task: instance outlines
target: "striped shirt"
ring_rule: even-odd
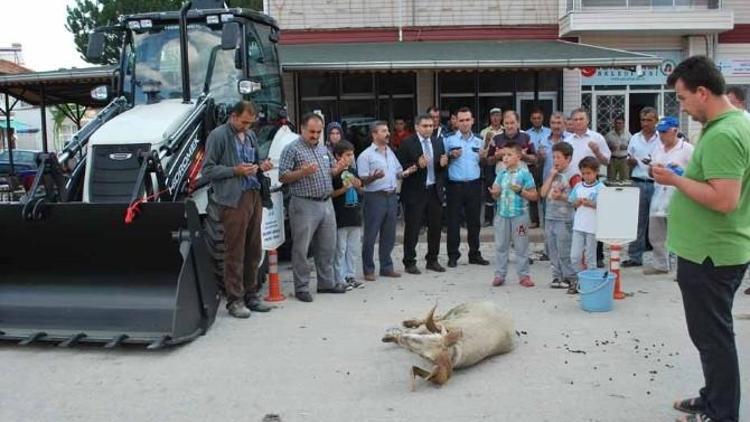
[[[528,210],[528,201],[517,192],[512,189],[513,185],[519,186],[524,190],[535,188],[535,183],[533,177],[527,168],[524,168],[519,165],[516,169],[512,170],[502,169],[496,176],[495,182],[501,189],[501,193],[497,200],[497,215],[506,218],[520,217],[526,214]]]
[[[335,161],[330,155],[326,147],[319,143],[315,146],[311,146],[300,137],[295,141],[285,147],[280,157],[279,168],[279,175],[280,177],[288,173],[299,169],[306,164],[317,164],[318,168],[317,172],[289,184],[289,190],[291,195],[301,197],[318,199],[322,199],[330,196],[333,190],[332,181],[331,170],[335,165]]]

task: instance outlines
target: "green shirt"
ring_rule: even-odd
[[[668,248],[684,259],[700,264],[709,256],[715,266],[741,265],[750,261],[750,120],[745,117],[741,111],[729,111],[706,123],[685,173],[685,177],[702,182],[712,179],[727,179],[740,180],[742,185],[738,206],[733,212],[726,214],[711,210],[694,201],[678,190],[674,195],[669,208],[667,244]]]

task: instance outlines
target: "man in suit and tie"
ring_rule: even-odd
[[[403,261],[406,273],[421,274],[416,265],[416,245],[418,240],[422,218],[427,217],[428,251],[426,257],[426,269],[444,273],[445,269],[437,261],[440,246],[442,211],[442,205],[444,201],[444,179],[448,161],[442,140],[433,135],[434,125],[430,115],[426,114],[418,117],[415,124],[416,133],[402,141],[397,155],[403,168],[408,168],[416,164],[418,169],[413,176],[402,180],[401,196],[404,207],[405,224],[404,229],[404,256]]]

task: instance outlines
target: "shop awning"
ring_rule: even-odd
[[[93,100],[90,95],[90,91],[98,85],[111,85],[113,81],[115,68],[110,66],[102,67],[63,69],[55,71],[26,73],[4,76],[0,76],[0,93],[4,93],[32,105],[37,105],[41,104],[42,91],[44,92],[46,105],[52,105],[70,103],[74,103],[86,106],[103,106],[107,103]]]
[[[360,70],[469,69],[529,69],[595,67],[634,67],[638,65],[659,65],[663,59],[654,56],[622,50],[581,44],[559,40],[527,40],[503,41],[412,42],[282,45],[279,50],[284,71],[324,70],[331,71]]]
[[[34,133],[39,131],[39,128],[34,128],[27,124],[13,119],[11,119],[10,124],[11,128],[15,129],[15,133]],[[5,130],[7,125],[5,119],[0,119],[0,130]]]

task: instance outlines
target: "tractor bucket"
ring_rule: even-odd
[[[37,205],[32,216],[22,212],[24,204],[0,204],[0,339],[16,341],[24,345],[38,341],[52,341],[64,347],[80,343],[105,343],[105,347],[114,347],[121,343],[147,344],[150,349],[189,341],[205,333],[214,321],[219,299],[195,203],[189,200],[185,202],[141,204],[139,215],[129,224],[124,223],[126,204],[49,203]]]

